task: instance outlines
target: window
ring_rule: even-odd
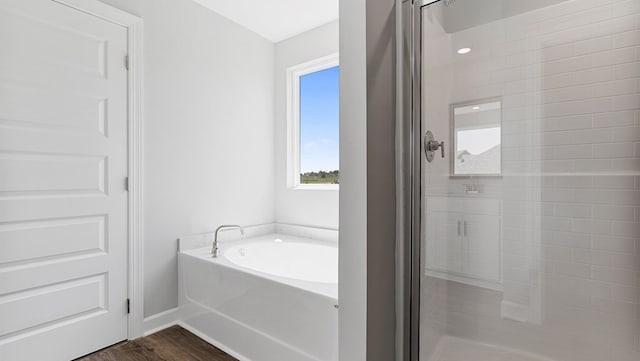
[[[287,150],[289,159],[287,167],[289,188],[302,189],[337,189],[339,181],[339,70],[337,55],[333,55],[293,67],[288,70],[288,145]]]

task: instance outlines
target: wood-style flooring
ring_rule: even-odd
[[[123,342],[78,359],[75,361],[238,361],[234,357],[230,356],[219,349],[211,345],[183,328],[179,326],[174,326],[148,336],[134,340]]]

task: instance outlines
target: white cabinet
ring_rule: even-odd
[[[427,275],[497,290],[502,290],[501,271],[500,200],[453,197],[428,197],[426,201],[426,238],[425,263]]]

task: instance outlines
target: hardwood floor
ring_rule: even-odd
[[[181,327],[179,326],[174,326],[148,336],[134,340],[120,343],[81,358],[75,361],[238,361],[236,359],[213,346]]]

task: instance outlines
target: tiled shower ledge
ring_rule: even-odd
[[[540,356],[519,352],[515,350],[506,349],[491,345],[479,343],[449,336],[445,336],[440,340],[434,353],[429,361],[554,361]]]

